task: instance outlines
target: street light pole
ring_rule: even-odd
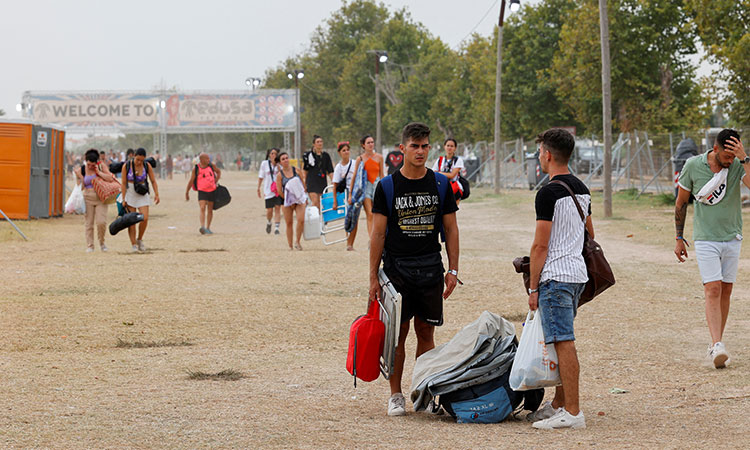
[[[494,129],[494,154],[495,162],[494,167],[495,171],[494,178],[494,192],[499,195],[500,191],[501,149],[501,91],[502,85],[501,81],[502,71],[502,51],[504,14],[506,5],[506,1],[502,0],[499,17],[497,37],[497,55],[496,78],[495,116]]]
[[[385,63],[388,59],[388,55],[387,51],[381,50],[371,50],[367,52],[375,55],[375,96],[376,118],[376,127],[375,146],[376,152],[382,153],[381,124],[382,126],[381,117],[380,97],[379,84],[379,67],[380,63]]]
[[[299,79],[304,78],[304,71],[296,69],[292,72],[287,74],[288,78],[294,80],[296,89],[295,102],[296,123],[295,136],[295,147],[294,152],[297,165],[299,165],[301,160],[301,123],[300,98]]]
[[[612,206],[611,153],[612,144],[611,113],[611,78],[608,16],[606,0],[599,0],[601,53],[602,65],[601,73],[602,81],[603,134],[604,148],[603,175],[604,179],[603,206],[605,217],[612,217]]]

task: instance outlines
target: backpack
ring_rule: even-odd
[[[459,199],[462,200],[467,199],[470,195],[470,182],[459,173],[458,180],[456,181],[451,181],[451,185],[455,185],[453,188],[454,194],[457,194],[460,190],[460,195]],[[448,162],[447,167],[448,171],[452,170],[453,165],[458,158],[455,156]],[[442,170],[442,164],[445,157],[441,156],[438,162],[438,171]]]
[[[434,174],[439,196],[439,206],[441,214],[439,216],[439,220],[441,241],[445,243],[445,235],[442,220],[442,212],[445,198],[450,188],[450,184],[448,178],[444,175],[438,172],[429,171]],[[387,205],[389,218],[392,212],[394,196],[394,185],[392,175],[389,175],[380,180],[385,196]]]
[[[353,375],[355,389],[357,377],[366,382],[375,381],[380,376],[380,359],[385,337],[385,326],[379,317],[379,304],[376,300],[369,303],[367,315],[359,316],[352,324],[350,329],[348,353],[346,367],[348,372]]]
[[[194,173],[193,190],[198,191],[197,185],[197,181],[199,172],[199,164],[194,165]],[[216,180],[216,173],[214,169],[213,168],[213,164],[209,163],[208,167],[211,167],[214,176],[214,180]]]
[[[514,391],[510,388],[509,381],[510,372],[508,369],[504,374],[489,381],[445,394],[439,396],[439,404],[459,423],[497,423],[504,420],[523,403],[523,409],[534,411],[539,407],[544,396],[544,389],[538,389],[526,391]]]

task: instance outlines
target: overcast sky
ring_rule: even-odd
[[[111,2],[84,0],[48,0],[36,1],[3,0],[0,12],[0,108],[6,111],[6,117],[20,117],[15,108],[25,90],[148,90],[164,81],[167,86],[175,85],[184,90],[213,89],[243,89],[245,77],[262,76],[266,69],[305,49],[315,28],[341,7],[341,0],[210,0],[132,0],[125,2]],[[393,9],[407,6],[414,18],[455,49],[472,30],[485,35],[492,33],[499,9],[499,0],[388,0],[383,2]]]

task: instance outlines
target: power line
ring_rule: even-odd
[[[498,0],[494,0],[491,6],[490,7],[479,21],[465,37],[459,41],[459,45],[464,42],[467,38],[473,34],[474,32],[481,24],[487,17],[497,4]]]

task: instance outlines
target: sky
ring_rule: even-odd
[[[267,69],[306,49],[315,28],[341,7],[341,0],[252,0],[172,1],[162,0],[115,2],[80,0],[48,0],[32,1],[0,0],[0,107],[9,119],[21,117],[16,108],[25,90],[148,90],[163,84],[185,90],[219,89],[223,90],[244,89],[246,77],[262,77]],[[491,34],[499,12],[499,0],[384,0],[391,10],[407,7],[416,21],[420,21],[435,35],[455,49],[473,31],[486,36]]]

